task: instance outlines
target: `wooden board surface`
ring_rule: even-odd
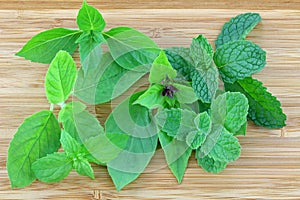
[[[34,0],[22,1],[6,1],[0,0],[0,135],[0,199],[222,199],[226,198],[237,199],[300,199],[300,81],[300,1],[209,1],[169,1],[135,1],[131,0],[123,1],[102,1],[90,0],[91,4],[100,9],[107,22],[108,28],[116,26],[130,26],[138,29],[150,36],[162,47],[166,47],[179,45],[188,46],[192,38],[202,33],[213,43],[223,23],[234,15],[251,10],[260,13],[264,21],[247,37],[262,46],[267,52],[267,66],[255,77],[263,81],[270,91],[282,101],[283,108],[288,117],[287,126],[282,129],[271,130],[257,127],[250,123],[246,137],[239,137],[242,145],[242,155],[240,159],[232,163],[219,175],[210,174],[197,167],[196,160],[192,156],[182,184],[178,185],[167,167],[162,152],[158,151],[145,172],[135,181],[120,192],[116,192],[110,178],[104,168],[95,167],[96,180],[92,181],[73,172],[62,182],[55,184],[45,184],[36,181],[30,186],[23,189],[11,190],[5,167],[8,145],[18,126],[25,117],[41,109],[49,109],[43,86],[43,80],[48,66],[27,61],[14,55],[28,39],[42,30],[57,27],[64,27],[75,28],[77,11],[81,4],[79,0],[66,1],[38,1]],[[110,104],[96,107],[95,111],[102,123],[110,109]]]

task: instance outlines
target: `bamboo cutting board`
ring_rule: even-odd
[[[24,118],[40,110],[49,108],[43,86],[43,80],[48,66],[27,61],[14,55],[28,39],[42,30],[57,27],[75,28],[77,11],[81,5],[81,0],[62,1],[58,0],[46,1],[29,0],[9,1],[0,0],[0,143],[0,199],[227,199],[300,199],[300,87],[300,0],[288,1],[252,1],[220,0],[207,2],[200,0],[195,2],[191,0],[179,1],[163,0],[148,0],[104,1],[90,0],[90,4],[100,9],[108,25],[107,29],[116,26],[130,26],[138,29],[152,38],[162,47],[167,47],[179,45],[189,46],[191,38],[203,33],[212,44],[225,21],[238,14],[249,11],[259,12],[264,20],[250,34],[248,38],[263,47],[267,52],[267,65],[256,77],[262,81],[268,89],[282,101],[283,108],[288,118],[286,127],[282,129],[272,130],[257,127],[250,123],[246,137],[239,137],[242,147],[242,154],[240,159],[232,163],[219,176],[207,173],[197,166],[195,158],[191,157],[182,185],[178,184],[166,165],[162,151],[157,151],[148,168],[138,179],[126,187],[120,192],[116,192],[112,182],[104,168],[95,166],[95,180],[80,176],[73,172],[62,182],[54,184],[46,184],[36,181],[30,186],[23,189],[11,190],[6,171],[6,163],[7,149],[10,141],[18,126]],[[106,104],[93,109],[102,123],[110,110],[111,104]],[[77,61],[79,54],[75,54]]]

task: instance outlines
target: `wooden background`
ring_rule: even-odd
[[[64,27],[75,28],[77,11],[81,5],[81,0],[71,0],[67,1],[53,0],[42,1],[34,0],[28,0],[8,1],[0,0],[0,133],[0,199],[226,199],[300,199],[300,123],[299,119],[300,103],[300,1],[264,0],[242,1],[234,0],[218,1],[190,0],[181,1],[163,0],[128,0],[104,1],[88,0],[90,4],[100,9],[108,25],[107,29],[116,26],[130,26],[138,29],[150,36],[162,47],[166,47],[178,45],[188,46],[192,38],[203,33],[212,44],[224,22],[237,14],[249,11],[259,12],[264,19],[251,34],[247,37],[262,46],[267,52],[267,66],[255,77],[263,81],[270,91],[282,101],[283,108],[288,117],[287,125],[284,129],[271,130],[257,127],[250,123],[247,136],[239,138],[243,148],[241,158],[231,164],[219,176],[207,173],[197,166],[195,158],[192,156],[182,184],[178,185],[166,165],[162,152],[158,151],[143,175],[120,192],[116,192],[110,178],[104,168],[95,167],[96,180],[91,180],[85,177],[79,176],[73,171],[63,182],[55,184],[46,184],[35,181],[31,186],[21,189],[11,190],[5,167],[8,145],[18,126],[24,118],[41,109],[49,109],[43,86],[43,80],[48,66],[27,61],[14,55],[30,38],[42,30],[57,27]],[[110,110],[110,103],[96,108],[96,112],[102,122]]]

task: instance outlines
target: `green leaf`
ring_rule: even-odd
[[[179,109],[171,108],[173,109],[169,109],[159,110],[155,117],[157,122],[157,126],[161,127],[161,131],[166,132],[168,136],[174,137],[179,140],[181,141],[185,141],[188,133],[194,130],[196,130],[196,127],[194,123],[194,118],[196,117],[196,113],[192,111]]]
[[[201,112],[203,113],[199,113],[194,120],[194,122],[198,130],[202,133],[203,133],[207,134],[211,129],[211,121],[210,117],[207,112]]]
[[[13,188],[19,188],[24,187],[30,184],[35,178],[35,177],[31,168],[32,163],[38,159],[51,153],[57,151],[60,145],[59,138],[60,140],[60,128],[58,122],[55,117],[51,111],[44,110],[37,113],[25,119],[18,129],[11,142],[8,150],[7,167],[8,175],[10,179],[12,189]]]
[[[212,47],[207,40],[203,35],[199,35],[197,38],[193,38],[190,48],[190,53],[193,60],[194,65],[197,70],[202,70],[210,68],[212,64],[213,58],[213,49]]]
[[[121,133],[117,133],[111,134],[112,133],[107,133],[105,134],[101,134],[97,136],[89,138],[89,139],[84,142],[84,144],[86,148],[92,156],[100,162],[104,164],[105,164],[117,157],[122,150],[123,152],[123,150],[127,144],[128,138],[129,140],[129,135]]]
[[[188,81],[191,81],[190,73],[194,70],[193,61],[190,55],[190,50],[189,48],[179,47],[174,47],[165,49],[164,50],[169,61],[172,67]]]
[[[142,33],[134,29],[126,27],[119,27],[111,29],[107,32],[102,33],[106,39],[112,56],[117,63],[124,68],[129,70],[133,70],[143,72],[149,72],[152,64],[159,54],[161,50],[159,48],[149,37]]]
[[[215,43],[216,48],[218,48],[222,46],[222,45],[233,41],[245,39],[248,33],[261,21],[261,16],[257,13],[246,13],[238,15],[237,16],[233,18],[228,22],[225,23],[220,34],[219,35],[216,40]]]
[[[239,130],[232,134],[236,136],[237,135],[246,135],[247,127],[248,123],[247,125],[247,120],[240,128]]]
[[[95,179],[94,172],[89,162],[87,161],[89,160],[83,159],[75,159],[74,162],[74,167],[77,173],[81,175],[90,177],[91,179]]]
[[[95,8],[87,4],[85,0],[84,0],[81,8],[79,11],[77,18],[77,24],[80,30],[87,31],[94,30],[102,32],[103,30],[106,25],[106,24],[102,16],[99,11]]]
[[[169,136],[165,133],[161,131],[161,132],[158,133],[160,143],[163,149],[166,159],[168,165],[170,169],[176,178],[179,184],[180,183],[181,183],[188,164],[188,161],[192,151],[192,149],[183,141],[176,140],[175,138]]]
[[[102,133],[104,133],[104,130],[95,116],[91,114],[86,110],[85,109],[85,105],[79,102],[72,102],[67,104],[63,107],[59,113],[59,121],[62,122],[63,127],[65,131],[69,133],[77,142],[81,143],[88,139],[88,138],[96,136]]]
[[[71,30],[63,28],[55,28],[53,29],[47,30],[40,33],[31,38],[16,55],[23,57],[28,60],[35,62],[45,63],[46,64],[50,63],[55,56],[60,50],[64,50],[72,54],[76,50],[77,46],[76,41],[81,34],[81,32],[77,30]]]
[[[167,79],[168,78],[172,80],[176,77],[177,73],[176,74],[176,70],[174,70],[168,60],[164,51],[161,51],[159,55],[154,61],[150,70],[149,79],[150,84],[162,84],[162,81]]]
[[[89,58],[89,64],[86,63],[87,73],[84,73],[84,70],[81,68],[78,73],[78,77],[75,85],[74,92],[77,97],[82,100],[88,103],[93,104],[98,104],[102,103],[107,102],[117,97],[123,93],[145,74],[145,72],[137,72],[125,69],[116,63],[113,58],[109,53],[103,54],[99,63],[95,68],[94,65],[101,55],[94,53],[93,58]]]
[[[286,125],[285,123],[286,119],[286,115],[282,111],[280,102],[270,93],[267,91],[266,87],[263,86],[261,82],[255,79],[249,77],[244,79],[245,80],[240,80],[232,84],[225,83],[225,89],[228,91],[242,92],[247,98],[249,103],[248,119],[249,117],[255,124],[266,127],[271,128],[280,128]]]
[[[76,42],[79,43],[80,60],[83,64],[85,60],[92,51],[98,46],[102,43],[106,41],[105,40],[100,31],[90,31],[88,32],[84,32]],[[101,50],[101,53],[102,55],[102,51]],[[103,50],[101,48],[99,49]],[[84,64],[83,66],[85,66]],[[84,67],[83,69],[85,69]]]
[[[60,143],[61,141],[62,147],[69,157],[70,156],[72,158],[76,157],[77,153],[78,155],[81,149],[81,145],[65,131],[62,131],[61,136]]]
[[[49,154],[45,157],[39,159],[32,164],[32,169],[35,175],[40,181],[48,183],[58,182],[62,180],[72,171],[73,167],[72,161],[71,159],[67,157],[66,153],[59,152],[59,153],[56,152],[52,154]]]
[[[163,85],[156,84],[151,86],[133,103],[135,104],[139,104],[149,109],[153,109],[161,107],[163,107],[164,101],[165,101],[165,97],[163,95],[162,97]]]
[[[144,170],[150,161],[156,149],[158,136],[157,135],[157,130],[156,125],[152,119],[150,111],[146,108],[136,104],[132,105],[143,92],[139,92],[132,95],[116,107],[110,115],[105,123],[106,131],[108,133],[119,133],[127,134],[129,138],[125,147],[119,147],[124,149],[116,158],[109,162],[107,164],[108,171],[118,191],[137,178]]]
[[[199,150],[197,150],[196,153],[196,157],[198,161],[198,165],[202,167],[205,171],[217,174],[218,173],[219,173],[226,168],[227,162],[214,160],[214,159],[209,157],[209,156],[202,157],[198,156],[199,154]]]
[[[59,51],[51,63],[47,72],[45,79],[45,84],[46,94],[48,99],[50,103],[61,103],[68,99],[69,96],[72,91],[75,81],[77,74],[76,65],[69,53],[65,51]]]
[[[214,55],[214,59],[215,63],[218,67],[222,78],[224,82],[233,83],[238,80],[244,79],[245,77],[249,77],[253,74],[258,72],[265,66],[266,62],[266,52],[257,45],[249,41],[241,40],[237,41],[230,42],[224,45],[217,49]]]
[[[192,103],[198,100],[198,99],[192,87],[186,85],[175,83],[172,85],[178,90],[175,94],[179,103],[188,104]]]

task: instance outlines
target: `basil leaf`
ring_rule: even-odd
[[[18,129],[11,142],[8,150],[7,167],[8,174],[11,184],[12,188],[19,188],[24,187],[30,184],[36,178],[31,168],[32,163],[38,159],[51,153],[57,151],[60,145],[59,138],[60,140],[60,128],[58,122],[55,117],[51,111],[44,110],[34,114],[31,116],[25,119]]]
[[[53,29],[47,30],[40,33],[31,38],[16,55],[23,57],[28,60],[35,62],[43,63],[47,64],[50,63],[55,56],[60,50],[64,50],[72,54],[76,50],[77,46],[76,41],[81,34],[81,32],[77,30],[71,30],[63,28],[55,28]]]
[[[149,37],[142,33],[132,28],[126,27],[117,27],[103,33],[104,37],[105,37],[110,50],[110,52],[114,60],[122,67],[126,69],[131,70],[143,72],[149,72],[152,64],[159,54],[161,50],[159,48]]]
[[[191,81],[191,76],[190,78],[191,71],[193,71],[194,70],[193,61],[190,54],[190,50],[189,48],[179,47],[174,47],[165,49],[164,50],[169,61],[172,67],[188,81]]]
[[[135,104],[139,104],[149,109],[153,109],[161,107],[163,107],[165,101],[165,97],[163,95],[162,97],[163,85],[156,84],[151,86],[133,103]]]
[[[97,62],[94,60],[99,59],[98,54],[93,55],[94,58],[90,58],[89,61],[87,73],[84,73],[84,70],[81,68],[78,73],[78,77],[75,86],[74,92],[77,97],[82,100],[88,103],[93,104],[97,104],[106,102],[117,97],[123,93],[145,74],[145,73],[126,70],[116,63],[110,54],[106,52],[101,58],[99,65],[95,67],[92,66]]]
[[[83,159],[75,159],[74,162],[74,167],[77,173],[81,175],[90,177],[91,179],[95,179],[94,172],[89,162],[87,161],[89,160]]]
[[[222,78],[224,82],[233,83],[238,80],[242,80],[246,77],[250,77],[253,74],[258,72],[265,66],[266,62],[266,52],[257,45],[249,41],[240,40],[238,41],[230,42],[217,49],[214,55],[214,59],[215,63],[218,67]]]
[[[271,128],[280,128],[286,125],[285,123],[286,119],[286,115],[283,113],[280,102],[272,94],[268,92],[266,87],[263,86],[261,82],[253,78],[249,77],[242,80],[240,80],[232,84],[226,83],[224,85],[226,90],[228,91],[241,92],[247,97],[249,104],[248,118],[252,120],[255,124],[266,127]]]
[[[179,184],[180,183],[181,183],[185,172],[187,167],[188,161],[191,154],[192,150],[185,142],[177,140],[174,138],[169,136],[165,133],[161,131],[161,132],[158,133],[160,143],[164,152],[168,166],[176,178]]]
[[[168,136],[174,137],[178,140],[183,141],[187,140],[186,139],[187,134],[191,131],[196,130],[196,127],[193,121],[197,114],[192,111],[172,108],[173,109],[169,109],[159,110],[155,117],[158,126],[161,127],[161,131],[166,132]]]
[[[127,134],[129,138],[125,147],[119,147],[124,149],[116,158],[107,163],[107,169],[118,191],[137,178],[144,170],[149,163],[156,149],[158,136],[157,135],[157,129],[155,123],[151,120],[151,115],[148,109],[139,105],[132,105],[143,92],[138,92],[128,98],[116,107],[110,115],[105,123],[106,131],[108,133],[122,133]]]
[[[67,104],[63,107],[59,113],[59,121],[62,122],[63,127],[65,131],[69,133],[77,142],[81,143],[88,139],[88,138],[96,136],[102,133],[104,133],[104,130],[97,119],[85,109],[85,105],[79,102],[72,102]]]
[[[65,51],[59,51],[51,63],[47,72],[45,79],[45,84],[46,94],[48,99],[50,103],[59,103],[63,102],[68,99],[69,96],[73,88],[77,74],[76,65],[69,53]]]
[[[150,70],[149,79],[150,84],[161,84],[164,79],[168,78],[172,80],[177,76],[176,70],[174,70],[168,60],[164,51],[161,51],[159,55],[154,61]]]
[[[218,36],[215,42],[215,44],[216,48],[220,48],[223,45],[229,42],[245,39],[248,33],[261,21],[261,16],[257,13],[246,13],[238,15],[237,16],[233,18],[228,22],[226,22],[222,28],[221,32]]]
[[[56,152],[52,154],[49,154],[45,157],[39,159],[32,164],[32,169],[35,175],[40,181],[48,183],[58,182],[64,179],[71,172],[73,168],[72,159],[68,158],[66,154],[66,153],[59,152],[59,153]]]
[[[82,4],[82,6],[78,13],[77,20],[77,24],[80,29],[80,30],[87,31],[94,30],[102,32],[103,30],[106,25],[106,24],[102,16],[99,11],[95,8],[87,4],[85,0],[84,0]]]
[[[181,84],[175,83],[173,84],[178,90],[175,94],[176,97],[179,102],[185,104],[189,104],[194,102],[198,100],[198,99],[192,87]]]

